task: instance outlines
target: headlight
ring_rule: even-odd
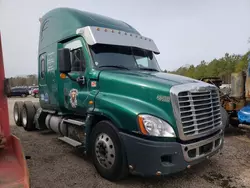
[[[146,135],[156,136],[163,137],[176,137],[175,133],[172,127],[166,122],[156,117],[149,115],[139,115],[138,118],[139,126],[142,133]]]

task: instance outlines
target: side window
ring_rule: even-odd
[[[45,58],[43,55],[40,60],[40,75],[41,79],[44,79],[45,77]]]
[[[71,50],[71,71],[84,71],[85,69],[85,63],[82,53],[83,55],[82,50],[82,48],[77,49]]]
[[[80,40],[77,40],[70,42],[65,45],[65,48],[69,48],[71,52],[71,71],[75,72],[84,71],[86,67],[86,63],[83,54],[82,47],[83,47],[81,42]]]

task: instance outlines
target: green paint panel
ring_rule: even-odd
[[[83,27],[88,26],[92,26],[105,27],[113,29],[121,30],[137,34],[140,34],[128,24],[122,21],[116,20],[108,17],[95,14],[70,8],[56,8],[47,13],[42,17],[41,22],[40,34],[39,43],[39,49],[42,49],[47,46],[51,44],[76,35],[76,30]]]
[[[95,111],[100,112],[104,112],[109,117],[115,121],[116,125],[123,129],[127,129],[131,131],[138,131],[137,122],[136,118],[138,114],[150,114],[165,120],[171,124],[177,133],[177,130],[173,113],[171,103],[169,102],[164,102],[157,100],[157,95],[164,96],[170,96],[170,89],[173,85],[186,83],[194,80],[185,77],[181,77],[174,75],[163,73],[136,71],[120,71],[118,70],[108,71],[107,70],[100,73],[99,80],[100,90],[96,98]]]

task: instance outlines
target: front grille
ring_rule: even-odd
[[[180,121],[182,127],[182,131],[185,136],[198,135],[206,132],[217,127],[221,125],[220,105],[220,101],[218,93],[216,88],[210,88],[205,91],[198,91],[200,90],[192,91],[182,91],[178,93],[177,98]]]

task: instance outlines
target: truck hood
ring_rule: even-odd
[[[134,117],[140,113],[150,114],[163,119],[170,123],[177,132],[176,124],[172,108],[170,97],[170,90],[172,86],[181,84],[190,83],[196,83],[200,82],[200,81],[185,77],[161,72],[136,71],[118,70],[104,70],[100,72],[98,84],[99,92],[97,99],[101,101],[96,103],[96,105],[101,104],[110,104],[109,107],[113,109],[118,106],[122,109],[135,115]],[[131,126],[131,130],[135,130],[135,128]],[[128,121],[128,119],[130,116],[123,120]],[[123,119],[122,115],[120,118]]]
[[[165,86],[170,87],[176,85],[188,83],[192,82],[195,83],[200,82],[200,81],[186,77],[178,75],[161,72],[138,71],[116,70],[105,70],[101,72],[101,77],[109,77],[109,80],[113,78],[118,81],[118,80],[122,80],[125,82],[133,81],[134,84],[144,85],[149,87],[153,85]]]

